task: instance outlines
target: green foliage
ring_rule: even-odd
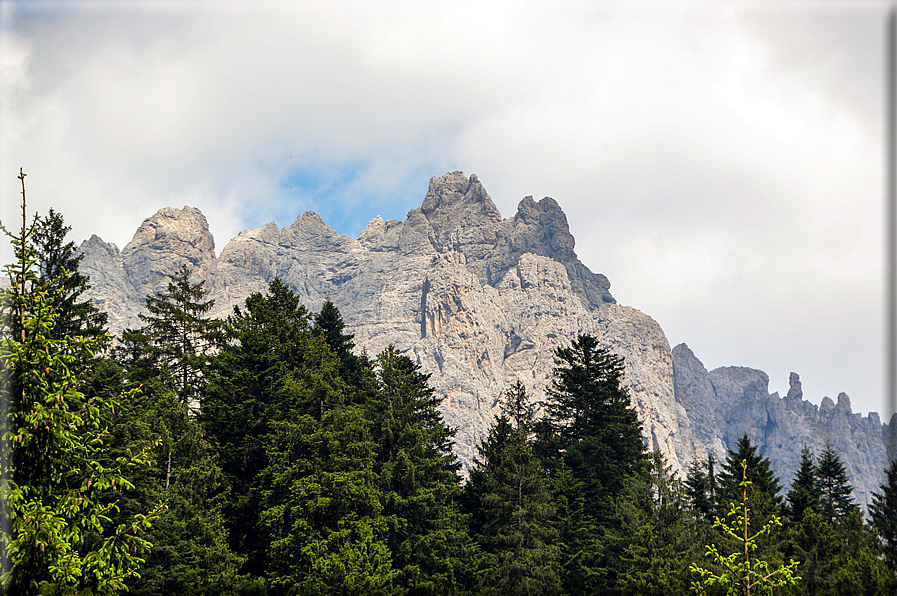
[[[202,301],[205,296],[204,280],[192,285],[190,280],[192,273],[187,265],[182,265],[178,272],[172,276],[166,292],[147,297],[145,306],[149,314],[137,315],[145,325],[138,333],[144,337],[131,337],[130,341],[138,343],[142,349],[143,366],[152,365],[157,369],[167,368],[173,377],[181,402],[193,406],[197,402],[205,383],[205,371],[209,364],[211,355],[221,340],[221,321],[205,317],[214,305],[214,301]]]
[[[372,421],[372,432],[377,442],[376,468],[384,506],[383,513],[389,524],[387,542],[398,571],[397,584],[416,594],[442,594],[462,591],[471,585],[475,548],[466,531],[465,522],[455,503],[460,496],[460,464],[452,451],[452,441],[455,431],[446,425],[438,408],[441,400],[428,385],[429,375],[420,373],[420,367],[389,345],[374,361],[373,368],[376,375],[376,391],[366,402],[367,417]]]
[[[893,576],[886,571],[871,529],[866,526],[857,506],[853,503],[843,464],[830,446],[827,446],[818,466],[814,463],[812,454],[806,447],[802,452],[801,463],[788,494],[788,510],[792,523],[785,528],[784,539],[779,546],[784,555],[801,560],[803,581],[799,589],[794,587],[791,592],[811,595],[848,593],[881,594],[889,593],[888,578]]]
[[[376,471],[377,446],[372,436],[372,422],[363,404],[354,403],[339,370],[342,362],[327,341],[324,327],[335,328],[331,323],[340,320],[337,313],[317,330],[312,330],[310,315],[287,286],[277,279],[269,285],[268,295],[252,294],[227,322],[228,342],[223,345],[210,370],[210,380],[202,405],[202,420],[221,457],[223,468],[233,490],[226,512],[234,548],[248,558],[244,570],[265,580],[268,589],[277,594],[392,593],[396,576],[386,538],[388,523],[383,514],[384,500]]]
[[[225,510],[232,548],[248,558],[243,570],[254,576],[262,577],[268,564],[262,535],[259,530],[261,508],[258,475],[269,465],[270,438],[281,421],[320,420],[324,410],[330,408],[338,400],[336,363],[326,343],[312,336],[310,329],[310,315],[294,293],[278,278],[269,284],[268,294],[255,293],[246,299],[244,308],[237,308],[226,324],[227,340],[213,360],[209,373],[209,382],[202,400],[201,420],[210,440],[216,448],[223,471],[231,488],[231,495]]]
[[[799,468],[787,496],[788,510],[790,518],[796,522],[800,522],[808,508],[819,512],[821,493],[818,477],[819,473],[812,453],[808,447],[804,447],[801,452],[801,458]]]
[[[548,474],[550,490],[556,495],[562,551],[564,591],[575,594],[597,593],[607,587],[608,565],[601,547],[603,536],[602,528],[614,524],[614,502],[622,492],[627,477],[644,470],[646,449],[641,433],[641,426],[623,383],[623,359],[599,347],[596,337],[581,334],[569,347],[556,349],[554,376],[543,405],[545,415],[534,426],[536,437],[533,449]]]
[[[852,511],[858,508],[852,497],[853,488],[849,483],[846,471],[846,466],[830,444],[827,444],[820,457],[817,468],[817,488],[819,495],[818,507],[820,513],[832,521],[836,521],[842,519]]]
[[[723,536],[739,544],[740,548],[728,555],[721,554],[715,544],[708,545],[706,554],[717,565],[723,568],[719,574],[692,563],[691,571],[700,575],[702,580],[692,582],[691,589],[700,594],[706,595],[706,587],[717,585],[724,587],[728,595],[742,594],[749,596],[752,592],[756,594],[773,594],[773,589],[796,584],[801,578],[793,574],[798,562],[792,559],[788,565],[782,564],[776,567],[754,553],[758,548],[758,539],[769,535],[774,527],[781,526],[781,519],[774,515],[755,533],[751,532],[749,493],[752,483],[748,478],[748,464],[746,458],[742,463],[742,480],[739,485],[742,491],[741,503],[731,502],[726,516],[731,522],[716,518],[712,527],[722,530]]]
[[[645,446],[641,433],[641,425],[623,383],[623,359],[598,346],[597,338],[581,334],[569,347],[556,349],[554,376],[544,404],[545,419],[539,439],[538,451],[548,463],[562,461],[582,483],[586,514],[600,520],[610,514],[613,498],[620,492],[625,477],[640,470],[645,460]]]
[[[51,208],[45,218],[36,218],[34,227],[33,238],[39,285],[47,290],[56,316],[48,334],[49,338],[58,339],[66,337],[83,337],[97,339],[92,348],[95,352],[106,348],[109,339],[106,333],[107,314],[99,310],[93,303],[83,300],[82,296],[90,287],[88,278],[77,270],[84,255],[78,254],[74,242],[65,242],[65,237],[71,228],[65,225],[63,216]]]
[[[643,472],[628,478],[622,494],[615,502],[615,517],[619,524],[607,530],[607,548],[611,565],[612,580],[606,590],[607,593],[640,595],[660,595],[684,593],[689,587],[689,558],[696,549],[691,530],[686,523],[686,492],[682,483],[671,470],[660,452],[651,452],[648,458],[648,465]]]
[[[557,543],[558,532],[554,525],[555,507],[542,469],[532,450],[531,432],[536,412],[519,380],[515,385],[504,393],[501,405],[501,411],[487,437],[478,447],[480,459],[465,488],[467,499],[473,512],[474,521],[471,528],[483,552],[481,563],[481,594],[558,594],[561,590],[560,547]]]
[[[749,506],[755,513],[751,531],[755,532],[759,530],[761,520],[769,516],[780,513],[785,499],[780,495],[781,485],[773,470],[769,459],[757,453],[757,446],[752,444],[746,433],[737,442],[735,450],[729,450],[722,472],[718,475],[719,485],[718,499],[720,503],[738,502],[742,497],[743,489],[741,484],[743,475],[742,463],[747,462],[747,479],[750,483],[748,491]]]
[[[885,556],[892,571],[897,575],[897,460],[893,460],[885,472],[886,478],[884,483],[880,485],[880,492],[874,492],[872,504],[868,507],[874,529],[883,544]]]
[[[148,463],[146,450],[108,459],[106,424],[119,399],[84,394],[79,386],[98,340],[90,337],[54,337],[54,331],[66,327],[57,319],[71,314],[60,307],[67,291],[58,285],[41,283],[36,271],[35,251],[32,240],[40,219],[26,226],[24,174],[20,173],[23,197],[21,234],[15,235],[2,228],[13,244],[17,262],[6,267],[11,289],[0,292],[0,360],[5,373],[0,381],[0,401],[3,405],[2,476],[0,491],[11,525],[4,520],[0,541],[12,568],[2,574],[2,586],[17,593],[108,594],[124,588],[126,579],[136,576],[150,545],[143,536],[161,510],[161,504],[131,516],[125,523],[112,524],[112,516],[118,512],[118,496],[133,486],[130,479],[135,469]]]
[[[322,336],[330,348],[340,361],[340,376],[351,385],[359,383],[363,364],[361,359],[351,351],[354,347],[353,336],[349,334],[344,334],[345,324],[339,311],[332,301],[328,299],[323,303],[321,310],[314,317],[313,334]]]
[[[124,340],[114,351],[122,365],[117,376],[111,369],[100,384],[105,385],[141,386],[141,397],[123,405],[113,427],[115,446],[125,449],[144,444],[152,437],[158,437],[162,443],[153,450],[154,467],[142,473],[125,505],[163,499],[168,505],[150,532],[154,547],[147,557],[142,577],[128,582],[131,592],[139,596],[163,593],[175,595],[230,594],[247,578],[238,575],[242,559],[230,550],[224,521],[223,508],[228,496],[228,487],[218,462],[190,406],[204,383],[203,375],[208,357],[204,352],[217,343],[219,324],[201,317],[212,303],[204,301],[203,284],[190,284],[188,270],[184,266],[168,285],[169,293],[147,299],[151,316],[144,317],[147,327],[127,332]]]
[[[687,469],[684,485],[685,493],[688,499],[690,508],[698,519],[710,521],[718,514],[717,491],[717,484],[715,470],[715,459],[712,454],[708,452],[706,460],[700,461],[695,454]]]

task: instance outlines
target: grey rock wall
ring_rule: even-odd
[[[110,314],[112,333],[136,326],[146,294],[164,290],[168,276],[185,263],[193,267],[216,303],[212,316],[225,317],[252,292],[263,292],[276,276],[291,286],[313,310],[328,297],[338,306],[359,347],[373,356],[392,343],[418,362],[444,400],[442,408],[447,422],[458,428],[456,452],[469,466],[478,440],[489,430],[502,391],[519,378],[538,402],[550,380],[554,350],[582,332],[596,335],[604,346],[625,357],[626,383],[643,424],[647,445],[664,453],[677,470],[696,453],[703,457],[708,451],[720,457],[746,429],[776,455],[773,463],[783,476],[790,476],[795,461],[786,434],[802,438],[822,424],[850,456],[865,491],[877,477],[873,470],[881,459],[873,438],[878,418],[857,420],[843,412],[848,403],[818,409],[790,393],[785,400],[769,396],[764,372],[735,367],[708,372],[684,344],[671,350],[661,327],[645,313],[616,303],[606,277],[592,272],[579,261],[564,213],[554,199],[525,197],[512,218],[503,219],[477,176],[454,172],[432,179],[421,207],[410,210],[404,221],[374,218],[356,239],[341,235],[310,210],[282,229],[272,222],[240,233],[215,256],[213,238],[199,210],[165,208],[146,220],[123,251],[95,237],[82,243],[82,269],[94,285],[89,297]]]
[[[826,396],[819,406],[804,400],[799,375],[791,372],[788,393],[784,398],[768,391],[768,376],[762,371],[741,367],[724,367],[708,372],[685,344],[679,344],[672,351],[676,400],[686,409],[696,440],[720,460],[745,432],[771,462],[786,490],[790,486],[804,446],[809,447],[818,457],[827,443],[832,445],[846,463],[857,502],[866,508],[871,501],[871,491],[878,491],[889,456],[885,440],[890,427],[882,424],[876,412],[865,417],[852,412],[849,397],[841,392],[836,403]]]

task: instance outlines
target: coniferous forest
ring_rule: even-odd
[[[23,200],[21,229],[7,231],[16,259],[5,268],[11,284],[2,293],[2,396],[3,588],[10,594],[259,595],[374,594],[893,594],[897,586],[897,464],[892,464],[868,513],[856,506],[844,463],[831,447],[818,454],[805,449],[798,470],[775,470],[745,434],[724,461],[694,458],[683,476],[673,474],[661,454],[648,451],[623,382],[623,359],[599,347],[596,338],[581,334],[556,351],[553,379],[542,395],[528,395],[521,382],[507,388],[474,467],[465,475],[452,451],[453,431],[441,418],[440,400],[415,362],[394,345],[375,355],[357,350],[337,308],[329,301],[312,313],[293,290],[275,278],[264,293],[253,294],[224,321],[206,317],[212,305],[186,264],[170,280],[167,291],[147,298],[141,327],[110,339],[104,314],[79,298],[91,281],[78,273],[79,257],[60,213],[27,219]]]

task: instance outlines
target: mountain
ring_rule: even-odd
[[[889,428],[874,413],[865,418],[851,412],[849,400],[843,393],[836,405],[826,397],[819,408],[803,400],[797,375],[792,375],[791,390],[785,398],[768,394],[768,377],[761,371],[733,366],[708,372],[684,343],[671,350],[662,329],[650,316],[615,301],[607,277],[592,272],[578,260],[564,212],[553,198],[523,198],[513,217],[504,220],[477,177],[455,172],[431,179],[423,205],[408,212],[404,221],[375,217],[356,239],[338,233],[310,210],[281,230],[274,222],[238,234],[216,257],[214,239],[200,210],[166,208],[144,221],[123,251],[95,236],[81,244],[82,269],[94,285],[88,297],[109,314],[113,333],[136,326],[146,294],[164,290],[168,279],[184,262],[191,266],[216,302],[214,316],[225,317],[252,292],[263,291],[276,276],[294,288],[310,308],[316,309],[329,297],[339,308],[358,346],[373,356],[392,343],[432,374],[431,384],[445,399],[442,407],[447,423],[458,428],[456,452],[468,466],[475,455],[475,446],[491,424],[501,392],[519,378],[538,401],[551,377],[554,350],[582,332],[598,336],[602,346],[624,356],[629,392],[642,421],[648,448],[661,450],[676,470],[685,467],[693,454],[703,457],[709,450],[719,458],[746,431],[771,460],[785,484],[789,483],[804,443],[817,449],[829,440],[846,460],[859,502],[866,505],[888,461],[883,435]]]

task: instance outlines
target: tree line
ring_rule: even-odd
[[[582,334],[555,352],[554,377],[538,403],[519,381],[502,394],[499,415],[477,447],[478,456],[466,479],[452,450],[454,430],[445,424],[427,374],[395,345],[374,356],[357,350],[337,308],[328,299],[317,313],[307,309],[293,290],[276,278],[264,292],[251,294],[225,321],[207,318],[213,304],[186,264],[171,278],[166,291],[147,298],[140,328],[127,330],[113,343],[106,332],[107,316],[82,298],[89,285],[60,213],[26,221],[24,200],[21,231],[9,234],[17,258],[6,269],[11,286],[2,292],[2,410],[3,586],[11,594],[389,594],[742,594],[744,569],[782,571],[750,591],[781,594],[889,594],[897,587],[897,464],[892,464],[866,519],[854,501],[844,463],[830,446],[817,455],[806,449],[786,495],[769,462],[745,434],[723,460],[694,458],[681,479],[658,452],[649,452],[623,381],[623,359],[600,347],[596,338]]]

